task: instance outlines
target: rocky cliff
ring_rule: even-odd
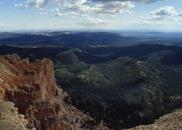
[[[68,105],[64,102],[64,97],[68,95],[60,89],[58,89],[54,75],[53,64],[51,60],[47,59],[37,60],[34,62],[30,62],[29,59],[22,59],[16,55],[8,55],[0,57],[0,100],[1,102],[5,101],[9,101],[13,102],[18,109],[18,112],[25,115],[26,120],[27,119],[28,123],[27,127],[30,129],[35,127],[38,130],[78,130],[90,128],[94,128],[94,125],[90,125],[93,123],[93,120],[72,106]],[[103,127],[102,129],[107,129]]]

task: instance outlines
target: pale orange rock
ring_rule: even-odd
[[[14,103],[18,109],[19,113],[23,114],[28,121],[28,128],[34,128],[34,127],[38,130],[86,130],[81,126],[85,125],[84,123],[92,120],[88,116],[84,114],[72,106],[65,103],[63,99],[66,94],[57,86],[54,74],[54,69],[52,61],[49,59],[36,60],[35,62],[31,62],[27,59],[22,59],[16,55],[8,55],[6,56],[0,56],[0,101],[10,101]]]

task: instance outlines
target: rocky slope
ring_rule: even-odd
[[[65,103],[64,98],[68,95],[60,89],[58,89],[54,75],[53,65],[52,61],[48,59],[36,60],[35,62],[31,62],[27,59],[22,59],[16,55],[7,55],[0,57],[0,100],[1,102],[5,101],[9,101],[14,102],[16,107],[18,108],[18,112],[25,115],[25,117],[28,121],[27,128],[31,129],[35,127],[38,130],[81,130],[85,130],[88,128],[93,129],[96,124],[92,124],[93,120],[75,108]],[[107,129],[104,126],[103,129]]]
[[[35,130],[35,128],[30,129],[26,127],[28,126],[28,122],[24,117],[24,115],[18,113],[18,109],[14,106],[15,104],[11,102],[6,102],[2,101],[4,102],[0,102],[0,130]]]
[[[138,126],[134,128],[128,129],[131,130],[182,130],[182,109],[178,109],[180,110],[177,110],[171,113],[164,116],[163,116],[157,120],[152,124],[150,125],[144,125]]]

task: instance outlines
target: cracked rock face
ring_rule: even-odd
[[[60,89],[58,89],[54,75],[53,64],[51,60],[47,59],[38,60],[34,62],[31,62],[27,59],[22,59],[16,55],[8,55],[4,56],[0,56],[0,101],[10,101],[14,103],[18,110],[17,111],[25,116],[25,118],[28,122],[26,127],[30,129],[36,128],[38,130],[84,130],[93,126],[88,122],[92,122],[92,119],[78,110],[72,106],[66,104],[63,100],[66,94]],[[10,105],[10,109],[11,109],[13,105]],[[9,130],[14,130],[13,128]],[[23,115],[18,115],[21,116]]]
[[[59,111],[59,108],[53,100],[51,105],[51,100],[52,100],[58,96],[56,83],[55,81],[53,67],[53,63],[48,59],[42,59],[42,60],[31,63],[26,59],[21,60],[17,55],[9,55],[7,56],[2,56],[0,59],[0,84],[1,88],[0,93],[1,100],[10,101],[14,102],[18,108],[20,113],[25,114],[26,118],[28,119],[30,126],[28,127],[35,127],[39,129],[45,128],[44,124],[43,126],[43,121],[48,118],[50,118],[49,116],[51,115],[54,121],[57,117],[57,113],[55,112]],[[52,123],[48,123],[49,127],[55,123],[50,122]],[[42,106],[39,105],[42,104]],[[54,110],[56,109],[57,111]],[[44,115],[42,114],[45,113]]]
[[[0,59],[0,99],[6,101],[10,101],[14,102],[18,109],[21,114],[24,114],[29,123],[29,127],[31,128],[36,127],[37,129],[41,129],[45,128],[45,130],[55,124],[54,122],[58,117],[58,111],[60,111],[60,103],[56,102],[56,98],[58,97],[58,92],[56,82],[54,76],[53,64],[51,60],[47,59],[38,60],[34,63],[30,63],[28,59],[22,59],[16,55],[8,55],[6,56],[1,56]],[[45,124],[49,126],[45,126],[44,120],[50,120],[50,114],[51,116],[51,120],[54,120],[51,122],[47,122],[49,123]]]
[[[56,89],[56,84],[54,76],[53,63],[48,59],[42,59],[41,61],[37,61],[33,63],[28,63],[30,62],[26,59],[21,60],[17,55],[7,55],[9,56],[5,56],[1,57],[0,62],[0,71],[1,69],[0,78],[0,85],[5,87],[6,88],[6,92],[4,96],[6,96],[3,98],[10,99],[14,97],[12,96],[18,96],[19,94],[23,94],[24,96],[24,102],[29,101],[27,102],[32,103],[37,99],[41,99],[39,100],[45,101],[52,97],[56,95],[57,90]],[[3,89],[3,88],[4,87],[0,88]]]

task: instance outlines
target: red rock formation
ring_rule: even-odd
[[[61,89],[58,89],[55,79],[54,75],[53,64],[51,60],[47,59],[38,60],[32,63],[27,59],[20,60],[22,59],[16,55],[9,55],[7,56],[1,56],[0,59],[0,100],[11,101],[15,103],[16,107],[18,107],[20,113],[25,115],[26,118],[29,122],[29,127],[31,128],[35,127],[39,130],[66,130],[70,129],[75,130],[81,130],[82,125],[88,120],[91,120],[87,116],[82,113],[75,108],[71,106],[67,105],[63,102],[64,94]]]
[[[56,84],[54,76],[53,63],[52,64],[51,60],[45,59],[40,60],[42,61],[37,61],[33,63],[28,63],[30,62],[26,59],[27,60],[21,60],[18,56],[14,55],[9,55],[11,56],[4,56],[1,60],[1,66],[2,66],[0,75],[0,79],[3,81],[5,81],[5,85],[10,87],[10,91],[8,91],[11,96],[10,92],[12,91],[12,94],[14,89],[18,90],[19,89],[29,89],[29,91],[36,92],[37,95],[34,96],[34,98],[38,98],[42,100],[48,100],[46,99],[53,97],[51,96],[56,96],[57,91],[56,88]],[[7,68],[5,70],[3,67],[3,66]]]

